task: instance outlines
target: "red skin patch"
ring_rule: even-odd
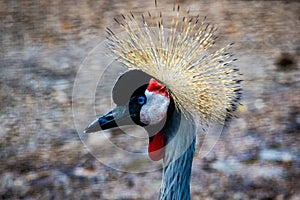
[[[165,143],[163,135],[161,132],[158,132],[157,134],[152,137],[154,137],[150,143],[149,141],[148,150],[148,154],[151,160],[156,161],[157,161],[161,160],[164,156],[164,147]]]
[[[156,161],[157,161],[161,160],[164,156],[164,147],[165,143],[163,135],[161,132],[158,132],[157,134],[153,136],[154,138],[149,142],[148,149],[148,154],[151,160]],[[155,79],[151,78],[148,85],[147,89],[149,92],[153,92],[164,95],[165,96],[168,98],[170,98],[167,90],[166,87],[161,84],[157,81]],[[164,117],[163,115],[162,118]]]
[[[153,92],[164,95],[165,96],[168,98],[169,98],[169,95],[167,90],[166,87],[161,84],[153,78],[151,78],[148,85],[147,89],[149,92]]]

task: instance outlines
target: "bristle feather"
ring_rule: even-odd
[[[119,21],[115,18],[114,17],[115,23],[116,21],[119,25],[120,24]]]

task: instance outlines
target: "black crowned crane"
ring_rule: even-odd
[[[125,32],[117,35],[107,28],[109,36],[109,47],[112,53],[118,61],[126,66],[129,70],[119,78],[113,90],[113,97],[116,107],[94,121],[85,129],[85,133],[98,131],[134,123],[145,128],[149,135],[148,156],[155,161],[163,159],[163,175],[159,199],[182,200],[190,199],[190,184],[192,163],[195,150],[195,143],[197,132],[197,124],[204,125],[213,121],[223,124],[232,116],[240,98],[240,82],[238,69],[231,63],[235,60],[228,52],[230,45],[212,52],[208,54],[208,50],[214,43],[216,38],[215,33],[215,28],[207,24],[205,20],[199,21],[198,16],[191,16],[189,11],[181,13],[179,6],[171,12],[175,15],[170,20],[164,21],[161,12],[153,15],[149,12],[138,18],[131,13],[115,20]]]

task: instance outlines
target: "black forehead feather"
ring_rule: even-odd
[[[113,101],[118,105],[125,105],[129,100],[133,93],[139,88],[149,83],[149,81],[152,77],[145,73],[139,70],[130,70],[121,75],[118,79],[114,87],[112,92],[113,94]]]

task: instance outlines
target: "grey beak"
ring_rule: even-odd
[[[124,125],[130,125],[134,124],[132,120],[128,111],[127,106],[117,106],[110,111],[92,122],[84,131],[84,133],[90,133],[108,129]]]
[[[85,127],[84,133],[89,133],[96,132],[101,130],[101,127],[98,121],[98,119],[94,120],[91,124],[90,123],[86,129]]]

